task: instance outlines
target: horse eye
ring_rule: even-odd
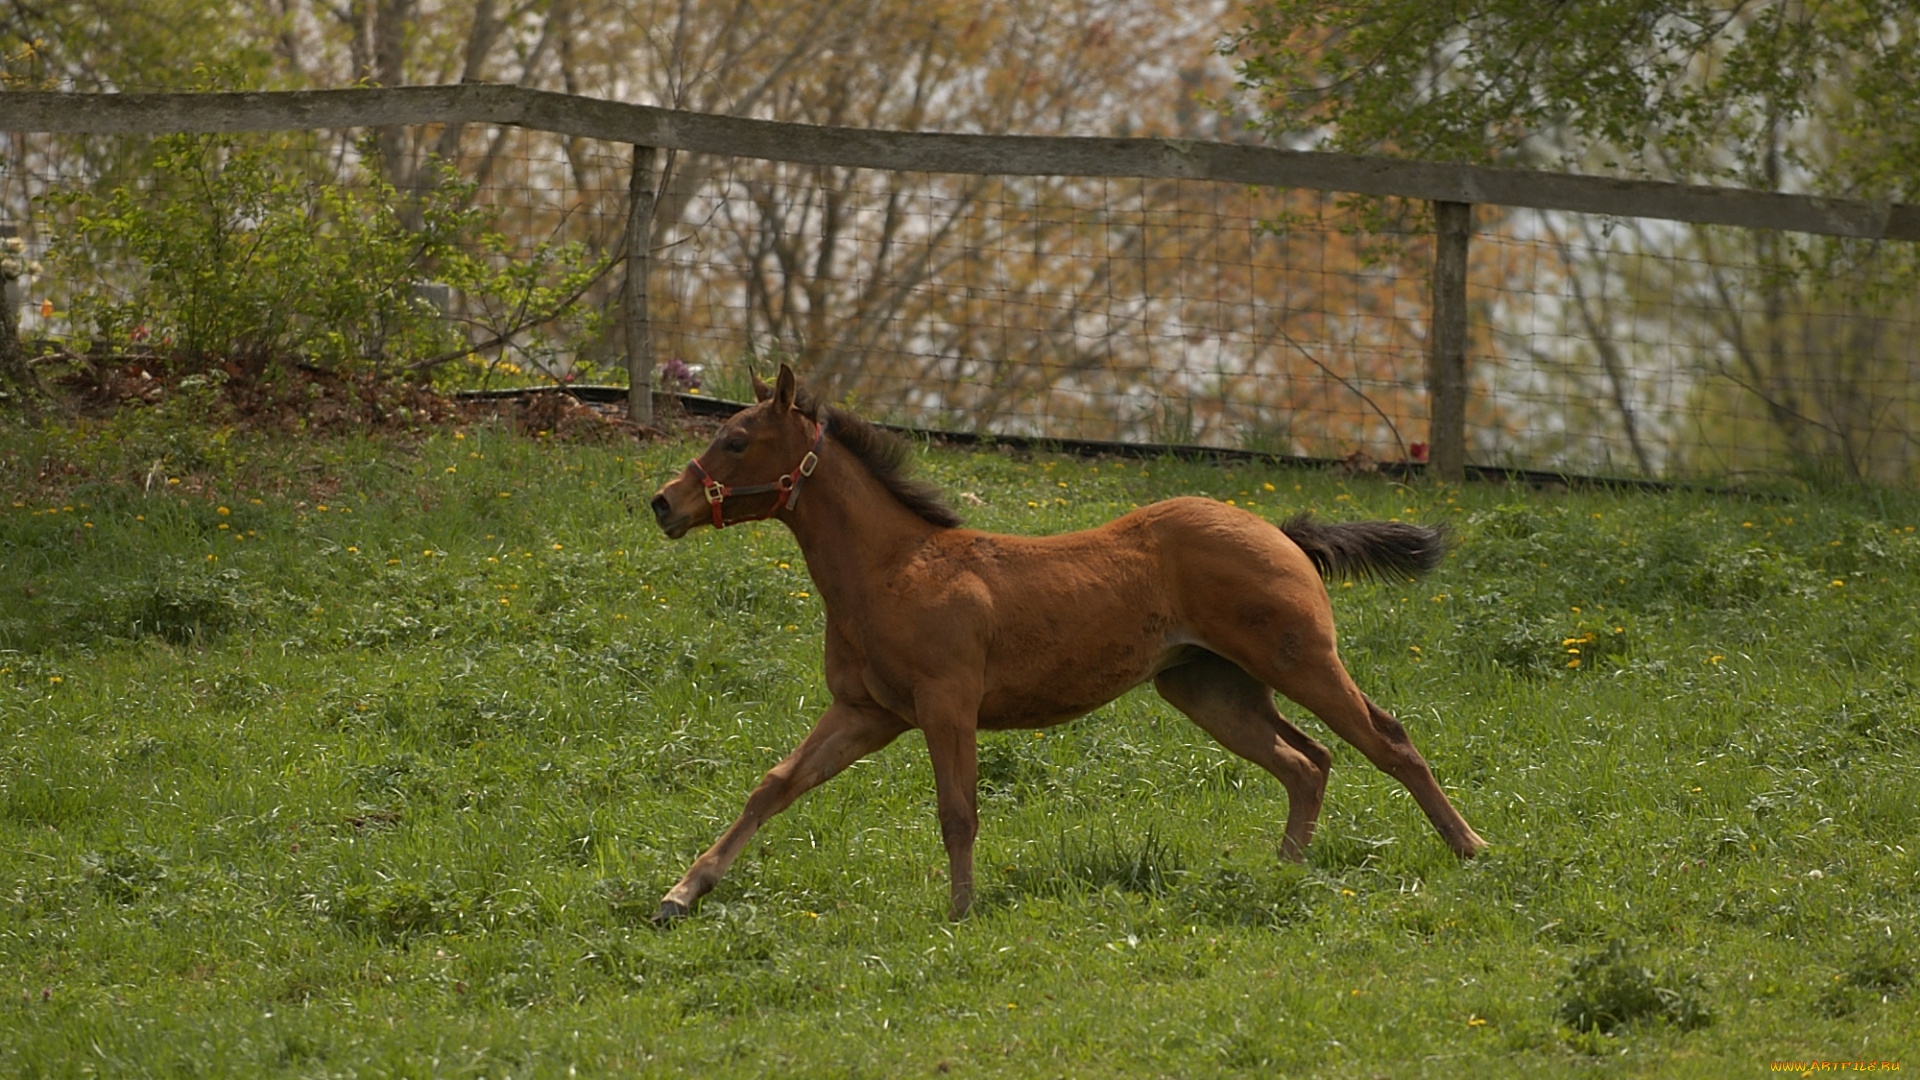
[[[743,438],[735,438],[727,442],[725,448],[728,452],[737,454],[745,452],[749,444],[747,440]]]

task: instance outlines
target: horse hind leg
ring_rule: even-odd
[[[1279,692],[1313,712],[1335,733],[1362,752],[1371,763],[1406,786],[1427,817],[1455,853],[1462,858],[1473,857],[1487,846],[1450,802],[1402,725],[1357,689],[1330,644],[1314,659],[1301,658],[1264,675]]]
[[[1231,661],[1211,652],[1162,672],[1154,679],[1158,693],[1229,750],[1263,768],[1281,782],[1289,795],[1289,811],[1281,850],[1284,857],[1299,862],[1312,838],[1322,805],[1332,757],[1326,748],[1282,717],[1274,707],[1270,689]]]

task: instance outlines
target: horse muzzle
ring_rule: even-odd
[[[695,521],[693,515],[687,512],[676,510],[666,488],[662,488],[650,501],[650,507],[658,525],[669,539],[679,539],[689,531]]]

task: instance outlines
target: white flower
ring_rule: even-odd
[[[18,259],[9,256],[0,259],[0,275],[9,278],[16,278],[21,274],[22,266]]]
[[[6,238],[5,247],[8,252],[17,254],[25,251],[25,241],[21,238],[17,236]]]

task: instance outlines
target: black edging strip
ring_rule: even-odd
[[[1243,461],[1325,470],[1346,467],[1345,460],[1210,446],[956,432],[871,421],[886,430],[947,444],[981,447],[1001,447],[1084,456],[1147,458],[1171,457],[1184,460]],[[1730,489],[1710,488],[1638,478],[1601,477],[1550,471],[1467,464],[1465,470],[1468,479],[1482,481],[1660,493],[1684,490],[1731,494]],[[581,401],[598,404],[624,404],[628,399],[628,389],[620,386],[582,385],[463,391],[454,394],[460,400],[499,400],[544,393],[567,393]],[[689,393],[661,394],[655,397],[672,397],[691,415],[729,417],[751,404]],[[1414,462],[1376,462],[1379,473],[1402,481],[1424,476],[1426,465]]]

